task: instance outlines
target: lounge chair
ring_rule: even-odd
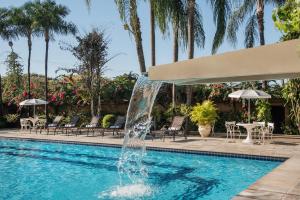
[[[46,124],[44,128],[46,129],[47,135],[48,135],[51,130],[54,132],[54,136],[56,132],[59,127],[60,124],[63,117],[61,116],[56,116],[52,123],[48,124]]]
[[[78,128],[77,126],[80,119],[80,117],[78,116],[73,116],[70,121],[70,123],[63,125],[65,126],[60,127],[63,134],[65,130],[65,133],[68,137],[71,133],[72,135],[75,131],[75,133],[77,136]]]
[[[94,137],[95,133],[95,129],[99,128],[99,123],[100,117],[96,116],[94,116],[93,118],[92,116],[91,122],[89,124],[81,125],[80,130],[80,135],[82,131],[87,131],[87,136],[89,136],[89,134],[90,130],[93,134]]]
[[[108,128],[104,129],[102,129],[102,137],[103,137],[105,132],[112,132],[113,136],[115,135],[113,134],[119,135],[121,138],[121,136],[120,132],[123,131],[126,121],[126,117],[124,116],[117,116],[117,118],[113,125]]]
[[[175,136],[178,135],[183,135],[187,140],[187,137],[184,132],[184,129],[183,124],[185,120],[185,117],[183,116],[175,116],[172,121],[171,127],[170,125],[166,130],[163,130],[162,138],[164,142],[165,140],[166,135],[169,135],[173,137],[173,141],[175,141]]]

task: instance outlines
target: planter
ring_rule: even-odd
[[[211,125],[207,124],[209,125],[200,125],[198,126],[198,130],[202,138],[203,137],[208,137],[210,135],[211,131]]]

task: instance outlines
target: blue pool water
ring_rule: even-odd
[[[0,200],[15,200],[20,199],[29,200],[36,200],[51,199],[55,200],[66,199],[78,200],[93,199],[123,199],[118,196],[108,195],[119,183],[119,178],[116,163],[120,154],[120,148],[53,143],[24,141],[16,140],[0,140]],[[156,199],[167,200],[171,199],[178,200],[183,199],[188,200],[199,199],[224,200],[229,199],[248,187],[248,186],[280,164],[280,161],[268,161],[212,156],[155,151],[147,151],[147,155],[145,159],[145,163],[148,168],[148,177],[146,183],[148,190],[143,197],[122,198],[125,199]],[[124,192],[129,192],[136,189],[135,187],[128,188]]]

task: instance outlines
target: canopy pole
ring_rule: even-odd
[[[250,108],[250,97],[248,100],[248,123],[252,122],[251,121],[251,117]]]

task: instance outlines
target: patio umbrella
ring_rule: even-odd
[[[25,100],[19,103],[19,105],[24,106],[34,106],[34,117],[35,115],[35,106],[38,105],[43,105],[48,104],[48,102],[40,99],[29,99]]]
[[[271,95],[263,91],[259,90],[253,90],[250,89],[246,90],[239,90],[229,94],[228,96],[232,98],[235,98],[248,99],[248,123],[250,123],[250,99],[266,99],[271,98]]]

